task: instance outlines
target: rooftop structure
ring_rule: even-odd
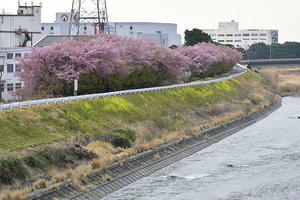
[[[41,20],[41,5],[37,6],[33,5],[29,6],[25,5],[23,6],[19,5],[17,12],[17,14],[0,14],[0,48],[5,48],[24,47],[31,46],[41,38],[41,32],[40,28]]]

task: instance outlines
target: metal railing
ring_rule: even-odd
[[[12,109],[28,107],[44,105],[50,104],[54,104],[68,102],[80,101],[81,100],[95,99],[114,96],[118,96],[130,94],[135,94],[139,93],[152,92],[172,89],[188,87],[207,84],[228,80],[239,76],[247,72],[247,71],[244,67],[244,66],[237,64],[236,67],[240,68],[229,75],[225,77],[215,78],[215,79],[198,82],[179,84],[168,86],[154,87],[150,88],[138,89],[119,91],[104,93],[85,95],[66,97],[58,98],[54,98],[38,100],[33,100],[21,102],[17,102],[8,104],[0,104],[0,112],[7,110],[12,110]]]

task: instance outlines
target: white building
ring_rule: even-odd
[[[21,72],[17,63],[16,58],[26,56],[26,54],[30,53],[31,49],[29,48],[0,48],[0,74],[2,71],[2,81],[0,81],[0,88],[2,96],[2,99],[5,101],[12,100],[16,98],[12,93],[23,86],[23,84],[19,79],[19,78],[15,76],[15,73],[20,72]]]
[[[169,47],[173,45],[177,45],[178,46],[182,44],[182,40],[181,36],[177,32],[177,24],[167,23],[162,23],[140,22],[109,22],[110,35],[111,34],[136,38],[142,38],[156,41],[164,47]],[[56,13],[56,21],[53,23],[42,23],[41,31],[43,36],[50,35],[69,35],[70,13]],[[97,26],[90,24],[80,24],[80,35],[93,35],[97,34]],[[72,34],[75,35],[76,34],[75,30],[72,30]]]
[[[11,100],[15,98],[12,94],[15,90],[21,87],[23,83],[20,82],[19,78],[15,76],[15,73],[21,71],[18,68],[17,62],[15,58],[24,56],[31,51],[30,47],[41,39],[41,6],[33,6],[35,5],[27,6],[28,5],[22,6],[20,4],[18,9],[17,14],[4,14],[0,15],[0,76],[2,77],[0,81],[0,90],[2,99],[6,101]]]
[[[276,43],[278,43],[278,30],[274,30],[254,29],[250,29],[240,30],[239,27],[239,23],[234,21],[230,21],[232,22],[220,22],[219,24],[219,28],[217,29],[203,29],[203,31],[209,34],[214,42],[217,42],[223,44],[228,44],[233,45],[233,46],[238,48],[240,47],[245,49],[246,51],[252,44],[259,43],[264,43],[268,45]]]
[[[27,6],[20,6],[20,4],[18,9],[17,14],[0,14],[0,48],[23,47],[31,46],[40,40],[41,36],[40,23],[41,25],[41,6],[33,6],[35,5]]]

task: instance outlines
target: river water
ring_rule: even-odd
[[[134,200],[195,200],[283,200],[287,199],[296,200],[300,200],[300,119],[296,119],[300,114],[300,96],[283,98],[283,104],[281,108],[266,118],[247,128],[197,153],[150,176],[142,179],[106,197],[105,200],[115,200],[119,199]]]

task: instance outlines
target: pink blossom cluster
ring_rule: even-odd
[[[211,65],[222,62],[229,64],[233,64],[237,63],[242,60],[242,54],[236,50],[226,46],[218,46],[214,44],[210,43],[200,43],[198,44],[193,46],[179,47],[179,48],[174,51],[176,51],[190,59],[189,62],[191,63],[190,67],[190,71],[193,73],[203,73],[207,71]]]
[[[175,50],[163,48],[162,46],[152,41],[116,36],[106,35],[102,35],[96,38],[78,40],[70,39],[66,39],[60,43],[56,43],[42,48],[33,48],[31,53],[25,58],[19,59],[22,72],[18,74],[26,86],[22,89],[24,96],[35,96],[38,94],[52,94],[55,89],[72,83],[75,79],[79,79],[82,74],[95,73],[99,76],[103,77],[112,74],[126,75],[138,69],[146,68],[150,68],[154,70],[161,70],[162,68],[174,77],[184,72],[189,71],[201,73],[207,71],[212,64],[220,62],[231,63],[235,63],[241,60],[241,54],[234,50],[228,47],[217,46],[209,43],[203,43],[190,47],[181,47]]]

